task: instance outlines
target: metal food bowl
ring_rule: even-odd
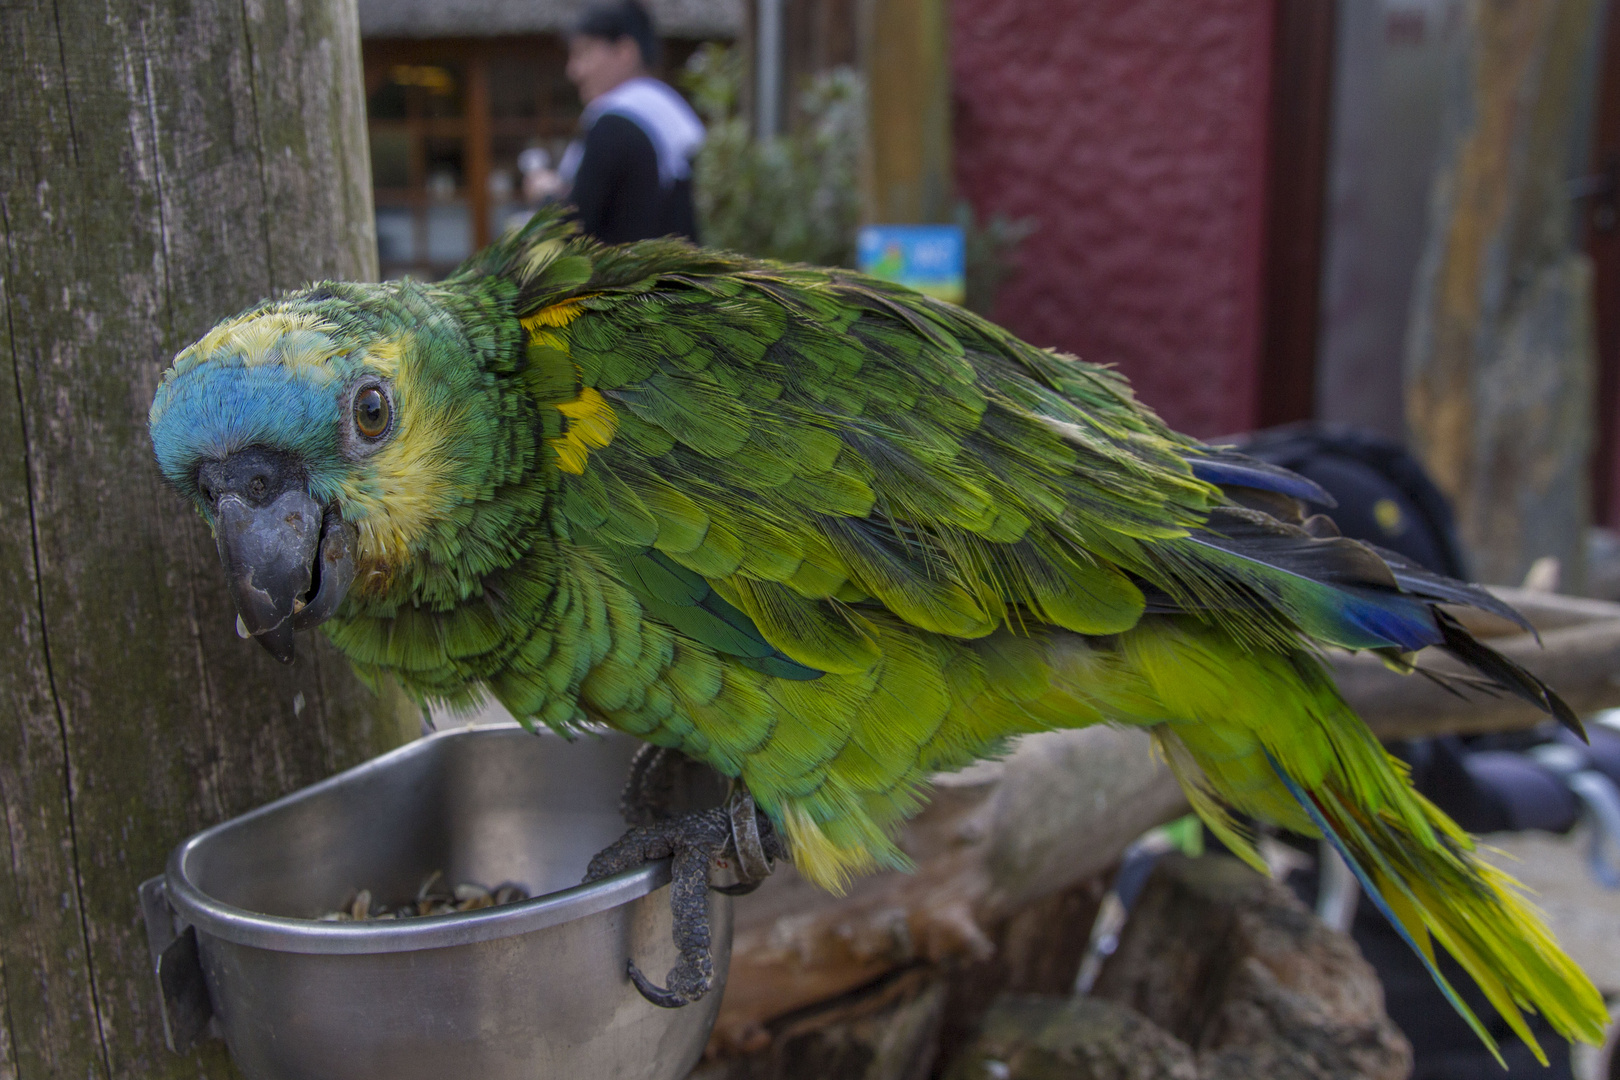
[[[709,899],[716,977],[712,993],[686,1008],[659,1009],[642,998],[625,974],[629,958],[658,981],[675,962],[666,859],[584,887],[578,884],[592,855],[624,833],[617,799],[637,742],[621,734],[565,740],[508,724],[439,733],[189,838],[173,852],[166,873],[141,887],[171,1046],[182,1049],[201,1034],[221,1034],[248,1080],[433,1080],[469,1076],[492,1080],[562,1077],[679,1080],[698,1062],[719,1007],[731,946],[731,901],[712,890]],[[435,870],[453,882],[522,884],[534,900],[463,913],[379,922],[317,922],[367,888],[382,902],[407,902]]]

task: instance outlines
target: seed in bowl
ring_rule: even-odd
[[[515,883],[505,883],[492,891],[474,883],[461,883],[447,888],[442,884],[443,872],[436,870],[424,880],[414,899],[396,907],[374,906],[370,889],[361,889],[341,908],[324,912],[317,919],[325,922],[376,921],[451,914],[516,903],[530,898],[529,890]]]

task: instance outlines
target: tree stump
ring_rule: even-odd
[[[1405,1080],[1411,1069],[1411,1047],[1385,1013],[1382,986],[1350,937],[1327,927],[1284,887],[1229,857],[1186,858],[1172,854],[1157,866],[1096,986],[1095,996],[1131,1007],[1197,1052],[1200,1076],[1210,1080],[1256,1077],[1349,1080]]]
[[[1406,1080],[1412,1063],[1409,1045],[1385,1014],[1378,978],[1347,936],[1327,928],[1285,889],[1226,856],[1192,860],[1170,855],[1155,870],[1091,998],[1007,995],[993,1005],[975,1041],[953,1060],[946,1080],[1367,1080]]]
[[[1185,1044],[1132,1009],[1099,999],[1025,995],[1010,995],[997,1001],[985,1020],[980,1036],[972,1047],[954,1062],[945,1080],[1201,1080],[1194,1054]]]
[[[0,9],[0,240],[0,357],[6,365],[0,419],[0,796],[8,853],[0,862],[0,1077],[234,1077],[218,1042],[182,1059],[165,1050],[136,890],[185,835],[397,745],[402,733],[399,708],[364,691],[331,647],[311,641],[291,669],[233,633],[234,614],[207,528],[161,483],[145,428],[152,392],[173,354],[219,319],[271,293],[315,277],[374,277],[375,255],[356,13],[352,0],[116,0],[90,5],[23,0]]]

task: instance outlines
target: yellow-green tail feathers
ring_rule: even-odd
[[[1548,1060],[1525,1021],[1523,1011],[1538,1012],[1564,1037],[1595,1044],[1602,1041],[1607,1014],[1601,995],[1575,963],[1558,947],[1539,915],[1520,893],[1517,881],[1473,855],[1474,842],[1436,808],[1415,794],[1434,826],[1434,843],[1418,844],[1395,823],[1368,819],[1330,789],[1312,797],[1279,773],[1356,874],[1372,900],[1423,959],[1432,977],[1481,1039],[1495,1052],[1495,1043],[1471,1010],[1459,999],[1435,966],[1432,941],[1437,940],[1470,976],[1508,1024],[1546,1066]]]
[[[1157,741],[1201,817],[1228,848],[1260,869],[1265,867],[1234,811],[1329,840],[1347,862],[1370,898],[1419,956],[1448,1000],[1494,1053],[1497,1045],[1487,1029],[1441,974],[1434,960],[1437,941],[1469,975],[1515,1033],[1545,1062],[1545,1057],[1523,1014],[1540,1013],[1555,1031],[1573,1040],[1600,1043],[1608,1016],[1602,997],[1579,967],[1564,953],[1511,877],[1476,857],[1474,840],[1409,785],[1403,764],[1386,752],[1342,701],[1314,655],[1251,653],[1222,641],[1220,633],[1176,620],[1155,627],[1150,621],[1126,637],[1125,647],[1168,707],[1180,705],[1184,715],[1154,728]],[[1237,689],[1224,693],[1206,683],[1218,672]],[[1264,685],[1264,696],[1243,688]]]

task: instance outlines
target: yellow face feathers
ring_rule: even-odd
[[[456,406],[435,404],[434,396],[424,391],[417,366],[399,361],[408,351],[409,341],[397,340],[368,349],[369,368],[392,372],[393,393],[397,403],[397,427],[387,441],[366,459],[365,466],[343,485],[345,516],[357,526],[359,537],[357,584],[363,584],[372,572],[384,571],[406,560],[414,545],[434,521],[442,517],[460,498],[452,477],[456,462],[447,434],[465,426]]]
[[[223,323],[213,329],[189,350],[203,357],[240,356],[246,366],[278,362],[291,367],[324,365],[339,349],[331,335],[337,328],[309,312],[270,312]]]
[[[395,338],[376,341],[367,347],[365,355],[366,366],[384,378],[391,379],[396,378],[399,372],[401,357],[410,341],[408,334]]]
[[[166,386],[204,363],[233,361],[247,367],[280,364],[323,382],[337,376],[329,362],[342,351],[334,337],[338,328],[310,312],[271,311],[248,314],[219,324],[198,341],[180,352],[162,380]]]

